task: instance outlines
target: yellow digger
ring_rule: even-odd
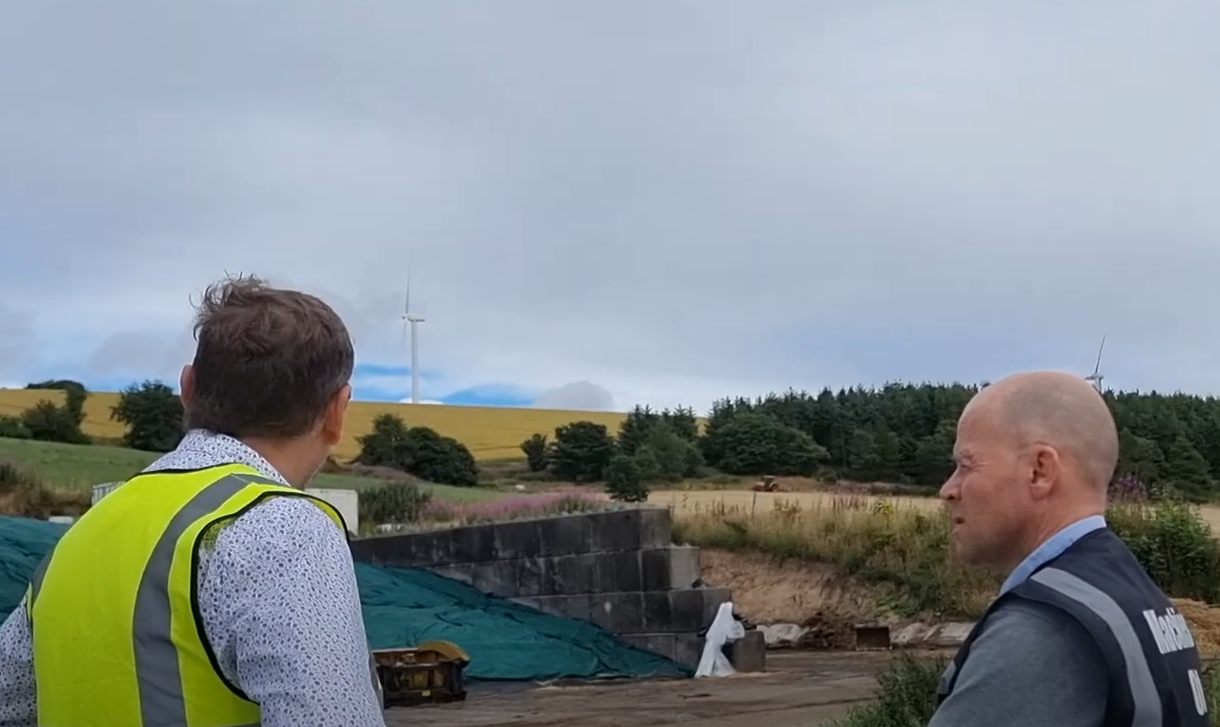
[[[413,648],[373,650],[370,655],[383,708],[458,701],[465,701],[464,670],[470,661],[468,654],[460,647],[449,641],[435,640],[422,643]]]

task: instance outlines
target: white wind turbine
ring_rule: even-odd
[[[1100,363],[1105,342],[1105,336],[1103,335],[1098,353],[1094,372],[1084,378],[1088,381],[1092,382],[1094,386],[1099,393],[1104,393],[1103,384],[1104,376],[1100,371]]]
[[[410,275],[408,270],[405,305],[402,317],[404,323],[403,336],[406,337],[408,325],[410,329],[411,359],[410,367],[411,371],[411,403],[420,404],[419,393],[419,344],[417,324],[424,322],[425,318],[420,314],[411,314],[410,309]]]

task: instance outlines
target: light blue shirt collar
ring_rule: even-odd
[[[1078,540],[1089,533],[1108,526],[1103,516],[1095,515],[1077,521],[1060,530],[1044,542],[1024,559],[1009,575],[1000,589],[1000,596],[1024,582],[1040,566],[1057,557]]]

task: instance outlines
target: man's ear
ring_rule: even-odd
[[[350,384],[344,384],[328,405],[323,420],[322,432],[325,440],[329,446],[336,446],[343,436],[345,415],[351,399],[352,391]]]
[[[180,398],[184,407],[187,407],[193,395],[194,379],[193,367],[190,363],[183,367],[180,376]]]
[[[1035,500],[1040,500],[1048,496],[1057,484],[1061,474],[1062,464],[1058,451],[1052,447],[1043,445],[1034,445],[1030,453],[1031,477],[1029,485],[1031,494]]]

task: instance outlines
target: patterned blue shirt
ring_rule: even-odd
[[[351,554],[344,537],[320,508],[303,498],[270,498],[221,528],[211,548],[201,548],[198,574],[200,611],[205,633],[224,675],[261,706],[261,727],[384,727],[383,713],[371,679],[368,648]],[[24,603],[0,627],[0,727],[37,727],[32,643]],[[150,465],[145,471],[198,468],[226,464],[244,464],[285,485],[285,479],[261,456],[234,438],[196,430],[188,433],[178,448]]]

